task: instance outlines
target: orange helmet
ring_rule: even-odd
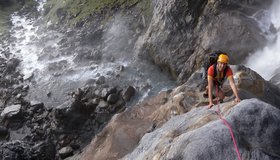
[[[228,56],[224,54],[220,54],[218,58],[217,62],[226,63],[226,65],[229,61],[229,57]]]

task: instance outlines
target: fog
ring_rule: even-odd
[[[272,35],[269,35],[267,38],[270,40],[268,44],[263,48],[254,53],[249,57],[247,62],[246,65],[261,75],[264,79],[269,80],[276,74],[280,74],[276,72],[278,71],[277,70],[280,66],[280,34],[279,30],[280,24],[280,1],[276,0],[275,0],[273,5],[272,6],[268,16],[266,18],[268,19],[263,19],[263,21],[267,21],[271,22],[277,31],[277,33]],[[263,30],[269,28],[269,24],[265,23],[266,24],[261,26]]]
[[[97,85],[93,83],[98,80],[101,76],[105,77],[106,82],[113,85],[123,87],[130,85],[136,88],[137,92],[134,100],[136,102],[143,99],[164,89],[168,89],[175,85],[175,80],[170,77],[167,73],[162,72],[160,68],[136,56],[134,46],[141,33],[128,25],[132,21],[131,17],[122,15],[116,15],[109,20],[105,27],[97,28],[93,31],[97,31],[101,34],[87,33],[89,34],[81,36],[79,30],[73,30],[73,36],[68,36],[55,30],[48,29],[52,22],[42,23],[37,22],[43,19],[40,15],[37,19],[31,19],[14,13],[11,18],[13,26],[10,31],[14,40],[9,45],[9,49],[12,54],[21,60],[19,68],[24,75],[32,75],[32,85],[30,85],[28,99],[44,102],[45,106],[59,105],[69,97],[67,94],[72,91],[89,85]],[[42,14],[45,1],[41,0],[37,11]],[[50,91],[53,96],[49,97],[45,94]]]

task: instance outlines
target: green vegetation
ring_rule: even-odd
[[[0,10],[0,34],[1,34],[7,30],[7,26],[9,19],[9,13],[6,12],[2,10]]]
[[[63,8],[65,8],[66,4],[66,1],[64,0],[49,0],[45,6],[44,7],[47,12],[48,12],[46,16],[48,20],[54,23],[54,22],[58,22],[58,17],[56,13],[57,13],[58,9]]]
[[[24,8],[25,6],[26,10],[29,10],[36,9],[36,8],[38,4],[38,3],[33,0],[25,0],[24,3]]]
[[[143,0],[137,4],[137,6],[140,10],[141,8],[142,13],[145,17],[152,18],[153,12],[152,3],[151,5],[151,0]]]
[[[132,7],[137,7],[142,11],[145,16],[148,15],[152,15],[151,2],[151,0],[49,0],[45,7],[48,12],[47,13],[46,18],[50,21],[54,23],[59,22],[61,22],[61,20],[65,20],[65,21],[68,25],[72,26],[79,22],[83,21],[88,17],[91,15],[97,14],[102,15],[103,18],[107,18],[111,16],[110,14],[117,10],[119,11],[123,11]]]
[[[4,1],[0,4],[7,4],[4,6],[0,5],[0,35],[9,30],[10,20],[10,15],[16,11],[18,11],[23,5],[23,3],[19,3],[15,1],[9,1],[9,4],[8,1]],[[36,3],[32,0],[25,0],[24,3],[25,6],[34,6]]]
[[[73,26],[81,21],[85,21],[88,16],[96,14],[100,17],[102,17],[105,22],[110,19],[114,11],[119,11],[125,13],[127,9],[133,8],[137,8],[146,19],[151,18],[153,10],[151,4],[151,0],[49,0],[45,6],[46,11],[46,15],[47,20],[56,23],[61,22],[59,23],[64,23],[70,26]],[[0,34],[8,30],[9,28],[9,24],[10,14],[19,9],[20,9],[21,5],[15,4],[4,8],[0,6]],[[25,3],[25,7],[30,8],[35,5],[33,0],[26,0]]]
[[[10,14],[11,14],[20,7],[18,5],[14,5],[10,7],[6,7],[4,8],[0,7],[0,34],[2,34],[7,31],[9,30],[9,26]]]

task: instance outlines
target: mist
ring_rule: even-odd
[[[11,30],[11,34],[14,40],[9,46],[10,52],[14,54],[17,58],[21,60],[20,69],[21,73],[30,80],[32,80],[27,98],[31,100],[42,101],[47,107],[58,106],[69,98],[68,93],[78,88],[93,85],[97,85],[95,82],[104,77],[104,83],[121,87],[132,86],[137,90],[133,104],[161,91],[168,89],[175,85],[175,81],[158,67],[153,64],[138,57],[135,51],[135,45],[139,37],[142,33],[138,26],[132,24],[134,17],[120,14],[116,15],[109,19],[107,24],[91,31],[98,31],[91,34],[80,36],[80,31],[73,31],[74,35],[70,36],[65,33],[50,29],[42,23],[37,22],[41,20],[43,10],[44,0],[39,0],[39,5],[37,9],[41,16],[36,19],[29,19],[16,13],[11,16],[13,26]],[[52,96],[48,98],[46,91],[51,92]],[[53,25],[48,21],[49,26]]]
[[[269,80],[276,74],[277,74],[277,70],[280,66],[280,52],[279,54],[280,48],[280,37],[279,39],[280,34],[279,30],[280,24],[280,1],[274,1],[269,13],[270,13],[264,21],[268,21],[273,24],[273,27],[277,30],[277,34],[269,35],[268,39],[270,39],[270,40],[266,47],[263,48],[252,54],[248,59],[246,63],[246,65],[261,75],[264,79]],[[267,28],[270,26],[264,25],[263,26],[259,26],[263,28],[261,29]]]

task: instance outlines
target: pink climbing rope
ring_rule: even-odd
[[[232,139],[234,144],[235,150],[238,156],[238,160],[241,160],[241,156],[239,151],[237,145],[234,135],[234,134],[231,127],[228,123],[224,117],[222,117],[220,110],[220,105],[218,91],[219,87],[218,89],[218,84],[216,84],[216,97],[218,98],[216,98],[218,106],[218,110],[215,112],[217,113],[219,117],[227,127],[229,129],[231,136]]]

